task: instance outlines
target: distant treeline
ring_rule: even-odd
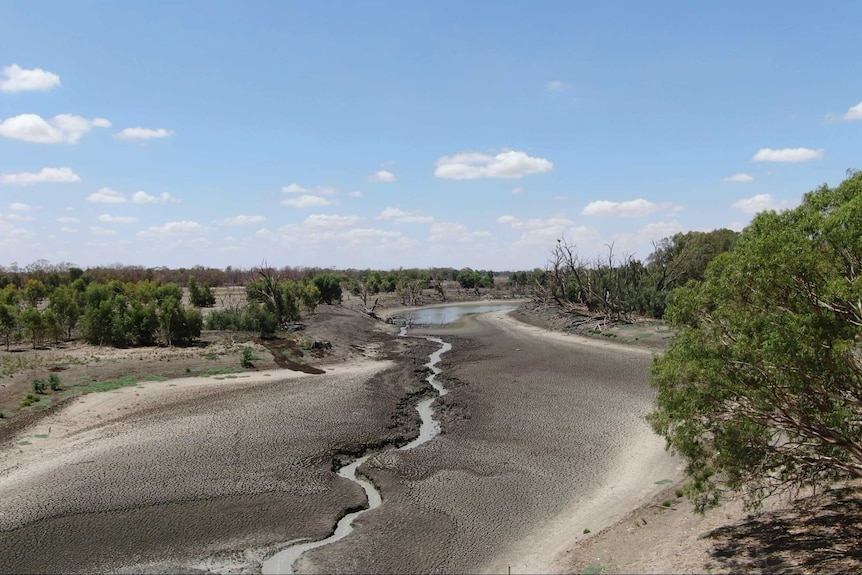
[[[201,329],[249,331],[266,337],[300,320],[302,312],[313,312],[319,304],[340,304],[345,289],[368,305],[368,298],[384,293],[396,294],[404,304],[422,304],[423,291],[446,300],[445,282],[456,281],[459,287],[475,291],[494,286],[494,273],[465,269],[374,271],[347,271],[278,269],[263,265],[243,273],[246,297],[239,301],[225,296],[219,307],[204,316],[198,308],[211,307],[217,303],[213,284],[203,280],[211,270],[193,268],[199,272],[172,270],[169,276],[183,280],[188,288],[186,300],[180,283],[156,279],[164,270],[124,267],[83,269],[63,264],[55,266],[39,262],[23,270],[13,266],[0,275],[0,337],[8,350],[12,342],[29,341],[35,347],[47,341],[57,342],[77,338],[95,344],[122,347],[130,346],[187,344],[200,337]]]
[[[223,269],[199,266],[173,269],[162,267],[149,267],[118,264],[83,268],[67,262],[53,264],[45,260],[39,260],[21,268],[16,262],[6,266],[0,265],[0,289],[11,283],[20,289],[30,279],[38,279],[44,283],[56,286],[63,282],[67,275],[73,280],[86,274],[88,280],[103,283],[113,280],[124,282],[137,282],[145,280],[163,284],[172,283],[184,285],[192,276],[198,284],[205,284],[211,287],[243,286],[257,279],[260,267],[270,267],[266,264],[249,268],[237,268],[229,266]],[[382,291],[392,292],[396,290],[397,283],[406,276],[411,279],[421,276],[429,280],[458,281],[468,288],[481,283],[487,284],[489,278],[508,275],[509,271],[498,271],[446,268],[379,270],[365,270],[351,269],[337,270],[314,267],[294,267],[286,266],[279,269],[272,268],[282,278],[288,280],[309,280],[319,275],[333,273],[351,280],[362,280],[370,274],[375,274],[375,281]]]
[[[126,346],[189,343],[199,337],[202,329],[251,331],[267,336],[301,319],[301,311],[314,311],[318,305],[341,303],[344,291],[360,299],[370,314],[380,294],[395,294],[404,306],[446,301],[454,288],[480,295],[493,290],[501,295],[529,295],[539,302],[556,304],[590,322],[597,317],[608,321],[627,320],[633,315],[661,318],[676,288],[691,280],[701,280],[708,264],[716,255],[732,249],[739,233],[721,228],[711,232],[687,232],[661,240],[644,263],[629,256],[617,257],[610,247],[606,257],[589,261],[579,256],[574,245],[559,239],[545,268],[510,272],[446,268],[381,270],[326,270],[318,268],[274,268],[264,265],[247,270],[194,267],[175,270],[121,266],[82,269],[66,263],[52,265],[42,260],[20,270],[16,265],[0,269],[0,336],[8,349],[13,341],[28,340],[36,347],[40,342],[79,338],[98,345]],[[216,305],[215,286],[245,285],[246,301],[222,307],[207,314],[206,321],[198,308]],[[187,285],[188,305],[184,305],[182,284]]]

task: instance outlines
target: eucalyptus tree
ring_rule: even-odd
[[[668,446],[688,459],[689,494],[700,511],[718,504],[727,491],[744,493],[750,505],[757,506],[769,493],[808,486],[829,485],[839,480],[862,477],[862,173],[850,172],[848,178],[834,189],[825,185],[805,195],[801,206],[789,211],[760,213],[742,233],[732,251],[721,254],[709,264],[702,282],[691,282],[677,290],[665,317],[678,331],[665,354],[655,360],[651,381],[658,390],[656,409],[649,417],[655,430],[667,438]]]

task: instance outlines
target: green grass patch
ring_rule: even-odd
[[[218,359],[218,355],[216,353],[210,352],[205,354],[204,353],[203,357],[208,360],[216,360]]]
[[[47,434],[34,434],[32,437],[42,439],[47,438],[50,436]]]
[[[672,480],[668,479],[661,479],[663,480],[656,481],[655,484],[658,485],[663,485],[672,483]]]
[[[582,569],[580,573],[583,575],[598,575],[604,573],[609,567],[601,564],[591,564]]]
[[[169,378],[164,376],[158,375],[150,375],[145,378],[144,377],[144,381],[151,381],[160,382],[168,380]]]
[[[32,445],[32,443],[28,441],[25,440],[21,441],[20,441],[16,444],[24,446],[25,445]]]
[[[125,387],[135,386],[137,383],[136,379],[132,376],[124,376],[117,379],[101,381],[96,381],[78,386],[81,392],[82,393],[103,392],[110,391]]]

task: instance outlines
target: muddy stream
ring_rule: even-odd
[[[318,541],[295,543],[275,553],[263,562],[263,573],[268,575],[273,574],[293,574],[293,566],[302,554],[309,550],[324,546],[344,538],[353,531],[352,523],[360,515],[382,505],[382,498],[376,487],[368,480],[357,474],[357,469],[380,450],[369,452],[338,470],[338,475],[356,483],[364,490],[368,501],[367,508],[346,514],[340,519],[333,534],[326,538]],[[429,362],[424,365],[433,371],[425,380],[438,392],[437,396],[420,401],[416,407],[421,419],[419,435],[413,440],[397,449],[402,450],[413,449],[431,440],[440,433],[440,422],[434,419],[432,404],[437,398],[447,394],[447,390],[435,380],[441,371],[436,365],[440,360],[442,355],[452,349],[452,344],[435,337],[425,337],[429,341],[440,344],[441,348],[429,355]],[[406,335],[407,327],[401,329],[400,335]]]

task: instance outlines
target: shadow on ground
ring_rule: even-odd
[[[788,573],[862,573],[862,547],[859,543],[862,538],[862,489],[841,488],[801,500],[790,509],[766,513],[744,522],[714,530],[707,535],[716,543],[711,554],[716,568],[731,572]]]

